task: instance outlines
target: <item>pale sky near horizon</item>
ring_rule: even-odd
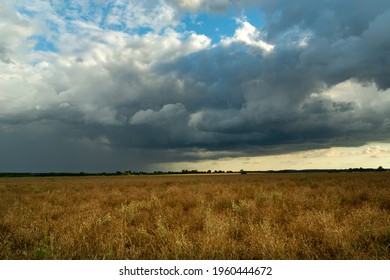
[[[143,171],[192,169],[253,170],[325,168],[390,167],[390,4],[389,0],[295,0],[219,0],[215,1],[161,0],[63,0],[5,0],[0,2],[0,172],[97,172],[123,170]]]
[[[170,171],[173,170],[177,171],[184,170],[198,170],[205,171],[210,170],[239,171],[240,169],[251,171],[283,170],[326,169],[372,168],[376,169],[381,166],[384,168],[390,166],[390,144],[382,143],[372,143],[359,147],[333,147],[325,149],[296,152],[287,154],[252,157],[236,157],[222,158],[215,160],[208,160],[192,162],[168,163],[170,164],[152,166],[152,170]]]

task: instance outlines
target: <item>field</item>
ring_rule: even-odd
[[[0,178],[0,259],[205,259],[390,259],[390,173],[328,173],[221,175],[139,176],[93,177],[17,178]]]

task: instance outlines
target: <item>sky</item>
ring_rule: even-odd
[[[249,170],[371,167],[390,167],[390,2],[386,0],[294,0],[154,0],[62,0],[1,0],[0,5],[0,172],[105,172],[130,170],[140,171],[196,169],[201,170]]]

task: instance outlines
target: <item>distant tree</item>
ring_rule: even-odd
[[[381,172],[385,170],[384,169],[382,166],[379,166],[377,170],[377,171]]]

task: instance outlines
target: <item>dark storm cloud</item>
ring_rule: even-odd
[[[309,0],[299,0],[286,4],[286,1],[280,0],[263,0],[265,1],[258,1],[266,18],[267,29],[269,37],[278,36],[295,26],[299,26],[300,28],[313,30],[319,36],[334,39],[353,36],[360,36],[364,31],[368,29],[370,22],[389,9],[389,5],[387,1],[383,0],[377,0],[370,2],[362,0],[354,0],[332,1],[322,0],[314,2]]]
[[[335,146],[357,146],[372,141],[390,141],[390,98],[387,90],[390,86],[390,37],[387,33],[390,25],[390,5],[388,1],[291,1],[257,1],[232,1],[261,10],[266,23],[260,31],[244,20],[237,20],[237,32],[230,38],[222,38],[218,44],[211,46],[207,37],[192,33],[181,33],[172,29],[177,19],[169,23],[170,9],[164,6],[168,16],[162,18],[167,29],[141,35],[111,32],[84,24],[82,30],[58,35],[58,53],[34,53],[12,50],[12,64],[9,55],[11,50],[0,44],[0,70],[4,73],[0,87],[0,149],[1,153],[0,168],[27,170],[42,170],[49,166],[55,171],[82,171],[148,168],[150,163],[242,156],[277,154]],[[167,1],[183,11],[222,13],[233,2],[221,0],[212,2]],[[1,34],[13,37],[14,30],[23,30],[28,21],[18,19],[10,30],[2,30]],[[145,17],[136,17],[144,27]]]
[[[260,4],[269,20],[265,27],[269,42],[275,44],[274,51],[268,54],[251,46],[240,44],[206,50],[175,61],[157,70],[162,76],[167,73],[185,82],[186,96],[179,99],[192,116],[190,129],[212,136],[199,138],[192,144],[212,149],[242,148],[246,146],[279,145],[297,145],[297,149],[301,149],[298,144],[324,143],[328,145],[360,145],[370,141],[387,141],[389,137],[389,110],[385,109],[372,116],[369,112],[376,111],[375,107],[364,104],[360,106],[354,104],[354,100],[340,102],[320,97],[312,98],[311,93],[321,93],[340,83],[350,80],[354,80],[363,84],[372,83],[380,90],[388,89],[390,80],[389,63],[390,38],[387,34],[386,28],[390,25],[390,15],[389,4],[384,1],[378,1],[378,6],[373,7],[364,1],[346,1],[330,4],[326,1],[298,1],[290,6],[281,1],[265,1]],[[370,98],[381,98],[373,94]]]
[[[356,78],[362,81],[374,81],[380,89],[385,89],[389,87],[389,53],[390,39],[387,35],[387,27],[390,23],[390,6],[388,1],[378,0],[373,2],[348,0],[342,1],[295,1],[286,6],[285,1],[266,1],[260,3],[267,20],[265,26],[269,40],[277,42],[281,38],[295,29],[302,33],[306,32],[310,39],[309,47],[302,55],[304,66],[311,70],[322,72],[317,74],[320,78],[331,84],[350,78]]]

